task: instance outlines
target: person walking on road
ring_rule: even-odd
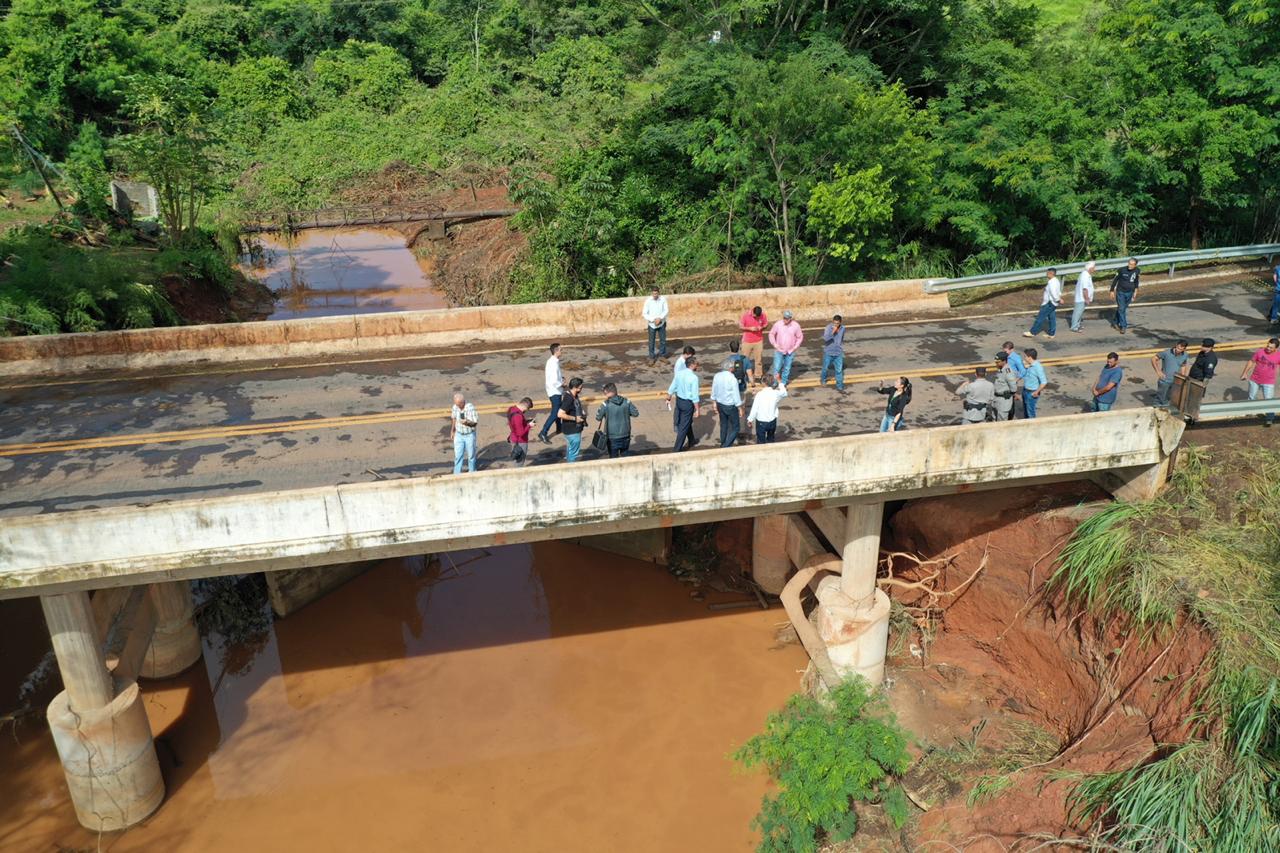
[[[1271,324],[1280,324],[1280,262],[1277,263],[1273,271],[1273,300],[1269,314],[1269,320]]]
[[[618,394],[616,384],[610,381],[603,386],[605,399],[598,408],[595,417],[596,423],[604,429],[608,455],[611,459],[625,456],[630,447],[631,435],[631,419],[640,415],[637,407],[628,399]]]
[[[888,395],[885,412],[882,418],[879,430],[881,433],[898,431],[905,428],[903,424],[906,405],[911,402],[912,390],[910,380],[906,377],[899,377],[893,386],[886,388],[882,380],[876,390],[881,394]]]
[[[834,373],[836,391],[844,391],[844,349],[843,344],[846,330],[843,325],[841,315],[836,314],[825,328],[823,334],[824,345],[822,366],[820,376],[820,385],[825,386],[829,367]]]
[[[1086,264],[1084,269],[1077,278],[1074,294],[1074,299],[1070,327],[1071,332],[1082,332],[1083,316],[1087,305],[1093,301],[1094,294],[1093,273],[1096,267],[1096,261],[1090,260]]]
[[[739,322],[739,327],[742,331],[741,344],[742,354],[754,363],[754,373],[752,379],[752,384],[759,384],[763,369],[763,343],[765,331],[768,327],[768,317],[760,306],[754,306],[751,310],[743,314]]]
[[[643,303],[642,316],[647,325],[648,333],[648,348],[650,365],[655,364],[658,358],[665,358],[667,354],[667,320],[669,309],[665,297],[661,295],[659,287],[655,286],[651,289],[650,295]]]
[[[1169,406],[1170,394],[1175,382],[1175,377],[1179,375],[1186,376],[1188,370],[1190,357],[1187,353],[1188,342],[1184,340],[1178,340],[1172,347],[1152,356],[1151,363],[1157,375],[1157,381],[1155,397],[1155,405],[1159,407]]]
[[[539,440],[545,443],[549,442],[548,432],[554,424],[557,435],[562,431],[559,415],[561,407],[564,384],[564,379],[560,364],[561,344],[557,342],[550,345],[550,356],[547,360],[544,369],[544,377],[545,391],[550,403],[550,411],[538,435]]]
[[[966,424],[980,423],[986,421],[995,399],[995,386],[986,377],[986,367],[976,367],[974,378],[963,382],[955,391],[963,400],[962,422]]]
[[[454,474],[461,474],[464,458],[469,472],[475,472],[477,463],[476,430],[478,418],[474,405],[466,401],[465,396],[460,393],[454,393],[451,414],[451,437],[454,449]]]
[[[1043,367],[1038,360],[1038,351],[1033,348],[1028,348],[1024,351],[1026,365],[1022,378],[1023,383],[1022,398],[1024,409],[1024,417],[1029,419],[1037,417],[1037,405],[1047,380],[1047,376]]]
[[[720,370],[713,378],[710,394],[710,398],[715,404],[714,413],[719,422],[720,446],[723,448],[732,446],[736,443],[740,430],[740,418],[743,399],[738,377],[734,374],[735,362],[731,357],[723,362]]]
[[[774,443],[776,432],[780,400],[787,396],[786,385],[778,380],[777,376],[771,374],[764,377],[764,387],[755,394],[747,420],[749,425],[754,425],[758,444]]]
[[[562,397],[561,406],[558,416],[562,432],[566,440],[566,462],[576,462],[579,458],[581,446],[581,434],[586,421],[586,414],[580,398],[583,379],[576,377],[569,381]]]
[[[992,413],[994,421],[1008,421],[1012,419],[1014,410],[1014,402],[1018,389],[1018,377],[1010,365],[1008,355],[1003,351],[996,354],[996,374],[992,383],[994,387],[994,400],[992,406]]]
[[[1273,400],[1277,372],[1280,362],[1280,340],[1272,336],[1265,346],[1254,353],[1242,372],[1241,379],[1247,380],[1249,388],[1248,400],[1256,400],[1260,390],[1264,400]],[[1275,412],[1269,412],[1263,415],[1265,425],[1269,427],[1273,425],[1275,418]]]
[[[1211,338],[1204,338],[1202,342],[1200,351],[1196,355],[1188,374],[1189,378],[1207,384],[1215,375],[1219,359],[1215,351],[1216,341]]]
[[[1042,301],[1039,311],[1029,331],[1023,333],[1024,337],[1032,338],[1043,329],[1046,338],[1053,338],[1056,334],[1056,309],[1062,301],[1062,284],[1056,273],[1056,269],[1050,268],[1046,273],[1048,280],[1043,290]]]
[[[1126,332],[1129,325],[1127,318],[1127,311],[1130,305],[1136,298],[1140,282],[1140,274],[1137,259],[1132,257],[1128,259],[1127,266],[1117,272],[1110,287],[1110,291],[1114,293],[1116,306],[1113,327],[1122,334]]]
[[[529,437],[533,421],[525,414],[532,410],[533,404],[531,398],[525,397],[507,410],[507,418],[510,430],[508,440],[511,446],[511,458],[519,465],[523,465],[526,459]]]
[[[740,343],[736,338],[729,342],[730,353],[729,360],[734,364],[733,373],[737,379],[740,393],[746,393],[748,382],[752,377],[755,366],[751,359],[740,353]]]
[[[698,361],[695,355],[691,355],[686,358],[683,368],[677,371],[669,387],[667,394],[668,403],[674,403],[675,452],[680,452],[695,447],[697,443],[694,433],[693,421],[700,413],[700,389],[697,373]]]
[[[1118,366],[1119,355],[1115,352],[1109,352],[1105,364],[1101,371],[1097,381],[1091,390],[1092,395],[1091,408],[1093,412],[1105,412],[1111,410],[1118,396],[1118,389],[1123,377],[1123,368]]]
[[[781,386],[785,386],[788,382],[793,364],[794,355],[801,345],[804,337],[799,323],[795,321],[791,310],[785,310],[783,314],[782,320],[775,323],[769,332],[769,339],[774,349],[772,372]]]

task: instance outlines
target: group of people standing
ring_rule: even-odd
[[[1125,334],[1129,326],[1128,309],[1137,296],[1140,284],[1140,271],[1137,258],[1129,258],[1124,268],[1117,271],[1108,290],[1114,296],[1115,308],[1110,325],[1121,334]],[[1063,302],[1063,284],[1054,267],[1046,271],[1047,282],[1043,290],[1040,308],[1031,327],[1023,336],[1030,338],[1040,334],[1049,339],[1056,337],[1057,327],[1056,310]],[[1090,259],[1078,277],[1074,291],[1073,308],[1069,327],[1072,332],[1081,332],[1083,328],[1083,318],[1086,307],[1094,302],[1095,290],[1093,276],[1096,269],[1096,262]]]

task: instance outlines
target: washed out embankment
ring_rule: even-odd
[[[333,357],[446,348],[480,344],[488,347],[619,335],[644,328],[639,314],[643,297],[370,314],[249,323],[160,328],[113,332],[0,338],[0,376],[53,376],[116,370],[140,370],[214,362],[224,363],[274,361],[318,356]],[[890,314],[947,311],[947,297],[924,295],[921,280],[826,285],[785,290],[767,289],[669,295],[671,313],[695,330],[716,327],[735,329],[742,313],[754,305],[786,306],[803,322],[815,322],[839,313],[849,319]]]

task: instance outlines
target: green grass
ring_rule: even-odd
[[[1092,0],[1038,0],[1037,4],[1042,10],[1045,23],[1051,26],[1074,23],[1080,21]]]

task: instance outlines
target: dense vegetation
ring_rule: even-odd
[[[1030,0],[870,0],[841,4],[801,0],[465,0],[12,0],[0,26],[0,124],[15,124],[73,180],[95,189],[109,172],[129,172],[189,193],[166,219],[174,229],[233,219],[244,209],[323,204],[349,182],[397,161],[441,177],[486,171],[510,179],[531,244],[518,298],[620,294],[654,279],[693,287],[712,270],[773,275],[791,284],[858,276],[988,269],[1033,260],[1105,255],[1147,248],[1275,239],[1280,227],[1277,108],[1280,103],[1280,9],[1273,0],[1119,0],[1047,3],[1049,16]]]

